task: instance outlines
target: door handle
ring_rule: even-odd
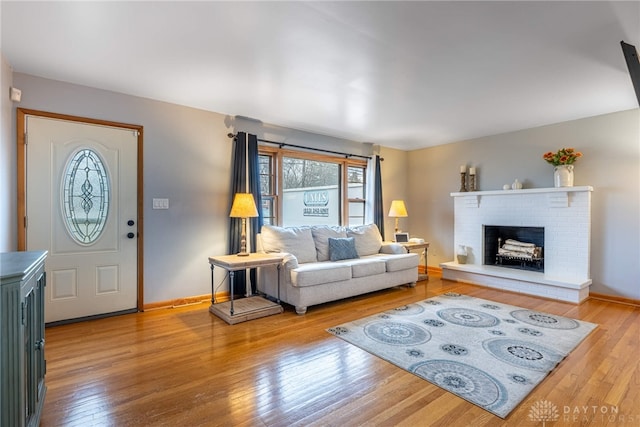
[[[127,225],[129,226],[133,226],[135,224],[134,220],[128,220]]]
[[[128,234],[127,232],[127,236],[129,239],[133,239],[135,236],[135,234],[133,232],[129,232]]]

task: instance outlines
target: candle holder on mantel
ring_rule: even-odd
[[[477,190],[476,183],[476,177],[475,168],[471,168],[470,172],[469,173],[469,187],[468,191],[470,191],[472,192]]]
[[[466,183],[466,172],[461,171],[460,174],[460,187],[459,192],[467,192]]]

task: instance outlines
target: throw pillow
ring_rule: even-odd
[[[325,261],[330,260],[328,238],[347,238],[346,228],[339,226],[313,226],[311,229],[317,253],[317,261]]]
[[[294,255],[299,263],[317,262],[316,251],[310,227],[289,227],[285,228],[276,226],[264,225],[261,230],[261,235],[264,252],[279,252],[290,253]]]
[[[329,252],[330,260],[333,261],[358,258],[358,254],[356,250],[355,242],[355,238],[328,238]]]
[[[369,224],[347,229],[347,236],[355,238],[357,252],[360,257],[379,253],[383,241],[378,228],[376,224]]]

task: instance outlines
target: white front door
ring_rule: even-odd
[[[27,250],[49,250],[46,262],[47,282],[45,302],[45,322],[52,322],[135,309],[137,305],[137,154],[138,135],[136,130],[44,117],[26,115],[26,246]]]

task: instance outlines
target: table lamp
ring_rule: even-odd
[[[388,216],[391,217],[395,217],[395,232],[397,233],[399,230],[398,222],[400,217],[409,217],[403,200],[392,200],[391,205]]]
[[[257,217],[258,213],[253,195],[249,193],[235,193],[230,215],[229,216],[233,218],[241,218],[242,222],[241,229],[241,245],[240,252],[236,255],[241,256],[248,256],[249,254],[246,250],[246,219],[250,217]]]

